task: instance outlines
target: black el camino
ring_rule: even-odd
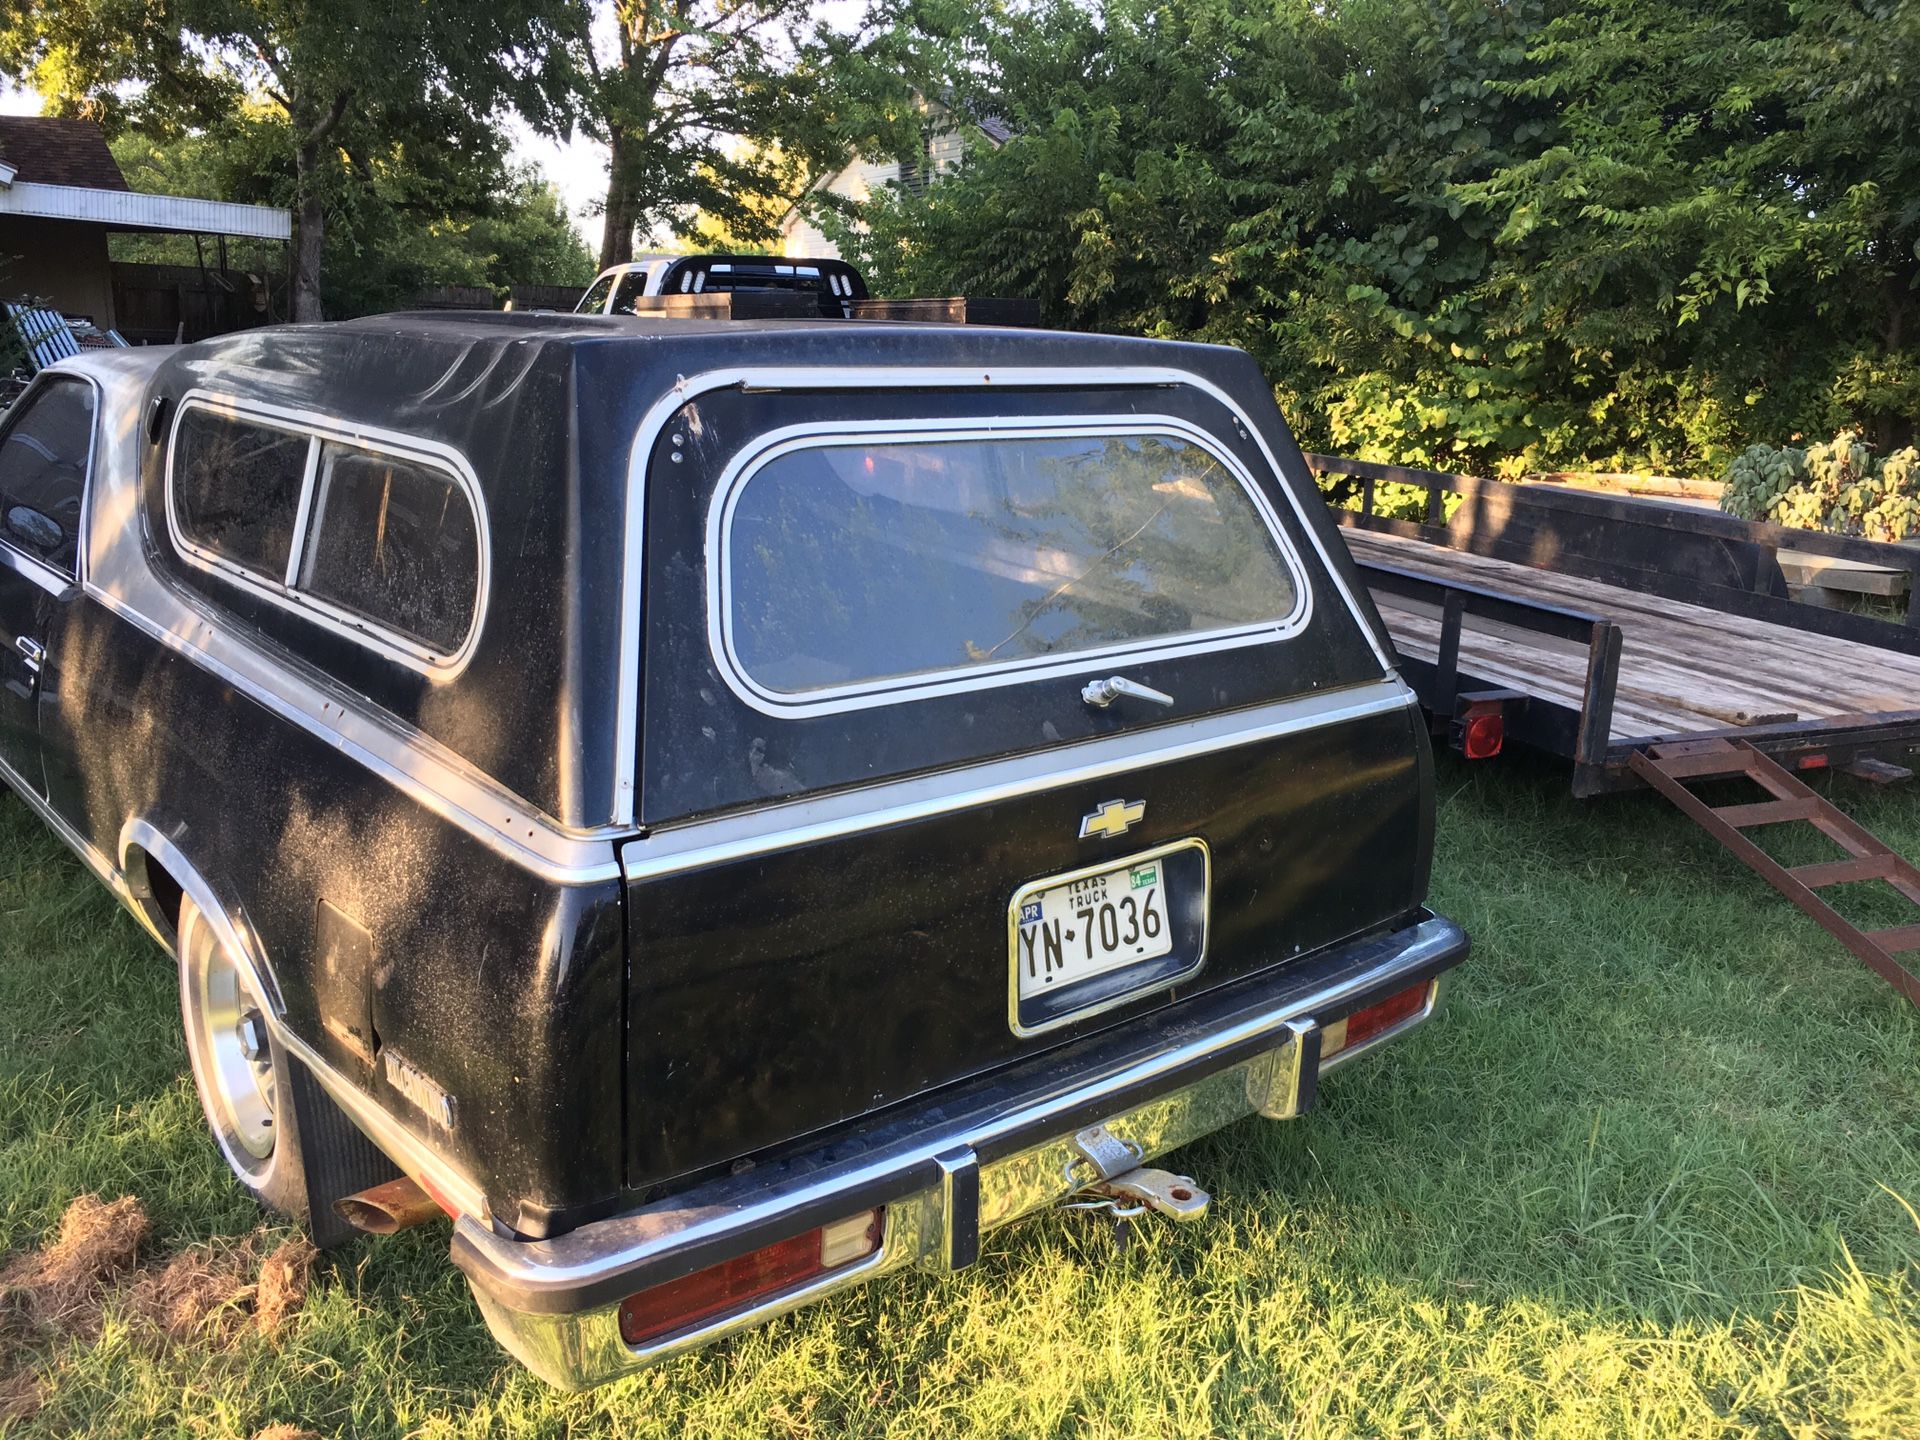
[[[1036,331],[825,321],[748,322],[497,314],[413,315],[256,331],[180,348],[93,353],[42,374],[0,428],[0,773],[176,957],[187,1046],[214,1139],[242,1185],[329,1241],[446,1211],[453,1251],[499,1341],[554,1384],[588,1386],[895,1269],[965,1267],[987,1230],[1058,1202],[1192,1218],[1206,1194],[1147,1161],[1245,1115],[1299,1115],[1325,1071],[1418,1025],[1467,940],[1425,907],[1434,814],[1427,728],[1265,383],[1235,350]]]

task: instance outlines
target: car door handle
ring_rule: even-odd
[[[20,655],[28,672],[35,675],[40,674],[46,655],[46,649],[39,641],[26,636],[18,636],[15,641],[15,648]]]
[[[1169,707],[1175,704],[1174,696],[1119,676],[1089,682],[1081,691],[1084,703],[1097,708],[1108,708],[1115,699],[1123,696]]]

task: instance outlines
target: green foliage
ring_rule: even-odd
[[[1907,446],[1878,460],[1856,432],[1844,431],[1832,441],[1804,448],[1753,445],[1737,457],[1724,476],[1722,510],[1739,517],[1884,541],[1902,540],[1920,529],[1920,451]]]
[[[911,89],[900,68],[875,47],[882,37],[900,43],[907,32],[895,13],[907,0],[869,0],[853,32],[843,30],[844,18],[802,0],[615,0],[608,6],[612,43],[596,48],[588,37],[587,4],[579,3],[572,62],[581,112],[589,132],[608,143],[610,156],[603,266],[631,258],[635,235],[720,236],[747,248],[771,245],[778,237],[778,223],[812,176],[842,161],[848,136],[877,131],[876,114],[904,108]]]
[[[1043,2],[939,14],[949,68],[925,79],[967,113],[1002,115],[1016,134],[1001,150],[976,147],[960,171],[922,196],[884,194],[840,226],[885,292],[1031,294],[1053,324],[1239,344],[1256,355],[1306,441],[1354,455],[1456,469],[1721,467],[1750,442],[1858,424],[1886,448],[1906,441],[1920,412],[1920,351],[1907,343],[1920,237],[1920,6],[1865,0],[1354,0],[1330,6],[1293,1],[1250,11],[1232,0]]]
[[[431,4],[394,4],[377,0],[42,0],[0,14],[0,71],[35,88],[55,113],[92,115],[116,133],[132,125],[163,138],[186,134],[235,153],[206,160],[296,209],[295,310],[304,317],[319,318],[319,275],[330,225],[380,229],[395,209],[451,215],[499,172],[503,147],[494,111],[510,105],[539,127],[556,128],[564,122],[585,8],[571,0],[436,0]],[[348,311],[362,303],[350,265],[331,278],[348,286]]]
[[[405,306],[422,290],[442,286],[481,286],[503,295],[513,283],[585,285],[593,276],[593,258],[571,225],[558,194],[532,169],[507,165],[496,146],[451,155],[432,148],[393,146],[368,170],[372,182],[347,193],[329,218],[324,257],[327,315],[342,318]],[[114,156],[135,189],[256,203],[283,202],[295,182],[276,118],[255,113],[233,116],[209,128],[170,139],[130,130],[113,141]],[[114,258],[194,265],[198,258],[191,236],[114,236]],[[229,241],[230,267],[277,279],[286,261],[278,245]]]

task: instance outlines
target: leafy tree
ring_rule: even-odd
[[[595,46],[584,0],[574,31],[582,107],[591,133],[609,145],[610,161],[601,266],[632,259],[635,234],[706,231],[750,248],[774,240],[782,213],[812,175],[843,157],[850,131],[869,132],[872,113],[903,110],[908,88],[899,72],[877,57],[880,38],[901,34],[891,0],[874,0],[854,31],[844,32],[804,0],[613,0],[611,44]]]
[[[1900,443],[1920,413],[1920,351],[1911,342],[1920,214],[1920,7],[1884,0],[1289,0],[1251,10],[1230,0],[1042,0],[1035,5],[940,11],[948,65],[915,78],[968,113],[1004,116],[1015,136],[1001,149],[976,148],[959,172],[924,195],[877,196],[843,231],[883,290],[1031,294],[1054,323],[1237,343],[1261,360],[1305,440],[1351,453],[1454,468],[1719,464],[1745,444],[1862,423],[1884,445]]]
[[[404,157],[415,194],[458,185],[461,155],[498,150],[492,112],[510,103],[538,125],[556,125],[571,79],[566,63],[575,13],[561,0],[435,0],[429,4],[394,4],[384,0],[40,0],[0,17],[0,70],[35,87],[57,113],[92,114],[115,131],[133,121],[161,130],[228,125],[239,115],[255,121],[248,139],[293,172],[284,196],[297,215],[293,289],[296,319],[320,318],[320,277],[329,221],[366,204],[397,154]]]
[[[592,256],[573,228],[558,194],[533,169],[507,166],[496,149],[462,155],[452,175],[413,168],[418,151],[394,150],[372,169],[373,183],[336,212],[328,228],[323,265],[330,277],[326,311],[338,317],[407,305],[420,290],[441,286],[484,286],[503,294],[513,283],[586,284],[592,277]],[[149,191],[264,203],[293,178],[271,114],[254,113],[168,140],[129,130],[112,143],[115,156],[131,185]],[[197,256],[190,238],[178,236],[116,236],[115,258],[192,264]],[[232,263],[264,276],[278,273],[279,255],[238,241]]]

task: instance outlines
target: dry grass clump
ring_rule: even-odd
[[[267,1256],[260,1268],[253,1303],[253,1317],[256,1328],[263,1334],[273,1335],[304,1306],[313,1267],[319,1253],[304,1236],[295,1235],[286,1239]]]
[[[8,1376],[0,1376],[0,1426],[29,1418],[38,1412],[44,1403],[41,1384],[32,1373],[24,1372]]]
[[[65,1211],[52,1244],[16,1257],[0,1273],[0,1296],[35,1324],[70,1334],[98,1333],[101,1302],[108,1280],[132,1266],[151,1225],[139,1199],[127,1195],[108,1203],[89,1193],[75,1198]]]
[[[239,1241],[196,1245],[176,1253],[162,1269],[141,1269],[125,1291],[125,1313],[177,1344],[200,1336],[228,1341],[248,1322],[262,1334],[273,1335],[303,1306],[316,1251],[304,1237],[289,1237],[262,1258],[260,1252],[263,1237],[257,1232]]]

